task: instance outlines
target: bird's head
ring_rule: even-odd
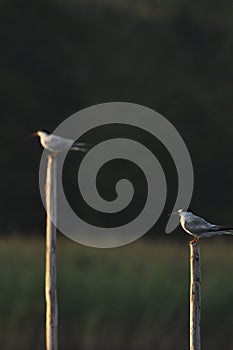
[[[170,215],[175,215],[184,216],[189,213],[192,214],[194,214],[192,210],[190,208],[186,210],[181,208],[182,209],[180,209],[177,211],[171,213]]]
[[[35,132],[30,136],[35,137],[36,136],[40,137],[45,135],[48,134],[45,130],[39,130]]]

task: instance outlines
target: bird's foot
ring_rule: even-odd
[[[198,242],[199,238],[200,237],[196,237],[191,241],[190,240],[189,244],[193,244]]]

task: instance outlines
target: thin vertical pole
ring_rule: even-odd
[[[46,350],[58,350],[58,333],[57,329],[58,321],[57,290],[56,281],[56,227],[54,223],[56,223],[57,215],[57,161],[55,156],[49,154],[48,157],[47,169],[46,184],[46,206],[47,211],[46,234],[46,255],[45,278],[45,287],[46,309]],[[53,218],[53,224],[51,218]]]
[[[190,350],[200,350],[201,348],[200,330],[201,310],[201,269],[200,250],[200,246],[199,242],[197,243],[190,244],[190,279],[191,277],[190,284]]]

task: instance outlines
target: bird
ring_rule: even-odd
[[[43,148],[55,154],[70,150],[83,152],[87,152],[89,149],[91,145],[83,142],[75,142],[74,140],[66,138],[53,134],[51,134],[46,131],[42,130],[38,130],[31,135],[33,136],[37,136],[40,138],[40,142]]]
[[[190,243],[191,244],[196,243],[198,242],[200,238],[207,238],[219,235],[224,235],[226,234],[233,235],[233,227],[229,226],[224,226],[220,225],[212,224],[208,222],[201,217],[197,216],[191,209],[186,210],[182,209],[180,209],[176,212],[171,213],[171,215],[179,215],[180,219],[180,223],[183,229],[184,230],[191,235],[195,237],[194,238]]]

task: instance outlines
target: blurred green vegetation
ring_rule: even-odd
[[[108,250],[83,247],[63,237],[58,238],[58,290],[59,312],[59,341],[61,349],[118,350],[126,349],[131,350],[154,350],[188,349],[189,315],[189,254],[188,239],[182,245],[170,240],[166,242],[141,240],[128,246]],[[28,239],[16,237],[0,240],[0,350],[38,350],[44,348],[44,321],[45,317],[44,294],[44,243],[42,239]],[[204,349],[218,350],[222,349],[229,350],[233,348],[232,327],[233,294],[232,273],[233,249],[231,239],[216,239],[201,241],[202,269],[202,343]]]

